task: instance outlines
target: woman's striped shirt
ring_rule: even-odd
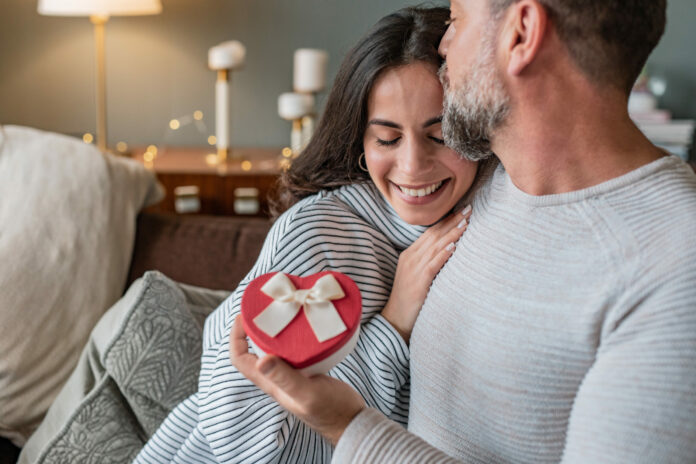
[[[346,186],[336,190],[320,192],[299,202],[279,218],[270,231],[257,262],[236,290],[206,321],[203,338],[203,352],[198,391],[174,409],[136,459],[135,463],[166,462],[189,463],[329,463],[332,455],[331,445],[285,410],[236,370],[229,359],[229,335],[233,321],[239,313],[242,294],[248,283],[259,275],[275,271],[304,276],[327,270],[342,272],[352,278],[360,288],[363,304],[361,331],[356,348],[347,358],[330,371],[329,375],[348,383],[361,393],[368,405],[403,425],[407,423],[409,390],[409,350],[401,337],[379,313],[388,300],[400,252],[409,246],[426,228],[404,223],[371,183]]]

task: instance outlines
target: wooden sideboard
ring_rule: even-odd
[[[179,187],[195,186],[198,190],[197,198],[200,206],[195,213],[200,214],[269,217],[268,198],[273,194],[276,182],[282,170],[284,159],[281,155],[281,148],[239,148],[233,149],[227,161],[221,164],[215,164],[215,148],[160,147],[155,154],[144,147],[133,149],[131,156],[155,172],[159,181],[166,189],[166,197],[162,202],[147,209],[150,212],[177,212],[175,189]],[[255,203],[253,197],[248,196],[255,188],[258,193],[258,212],[249,214],[243,206]]]

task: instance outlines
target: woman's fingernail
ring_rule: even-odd
[[[464,227],[468,224],[468,221],[465,217],[457,226],[457,228],[460,229]]]
[[[455,245],[453,242],[451,243],[449,243],[446,247],[446,251],[452,251],[454,249]]]
[[[467,205],[462,211],[461,214],[463,215],[467,215],[472,209],[471,205]]]

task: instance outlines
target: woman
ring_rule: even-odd
[[[330,462],[331,446],[248,381],[231,365],[229,357],[229,334],[247,284],[260,274],[275,271],[304,276],[329,269],[347,274],[357,283],[363,298],[363,313],[360,337],[355,351],[328,374],[352,385],[370,406],[406,425],[408,400],[408,340],[418,312],[434,276],[450,256],[466,225],[470,208],[460,207],[476,176],[477,164],[464,160],[443,144],[440,122],[443,94],[437,75],[441,60],[436,51],[450,12],[443,8],[424,9],[406,8],[384,18],[350,51],[339,71],[315,136],[281,181],[284,194],[278,206],[290,208],[279,217],[268,236],[257,263],[237,289],[206,321],[199,391],[175,408],[140,454],[135,462]]]

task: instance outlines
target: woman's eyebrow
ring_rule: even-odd
[[[401,130],[402,126],[394,122],[386,120],[378,119],[373,119],[368,121],[368,125],[380,125]],[[426,122],[425,121],[422,127],[425,128],[442,122],[442,116],[439,116],[428,119]]]
[[[368,122],[368,126],[371,125],[380,125],[384,126],[401,130],[402,126],[398,124],[391,121],[379,119],[373,119]]]
[[[442,117],[441,115],[436,117],[428,119],[423,125],[423,128],[426,128],[432,125],[437,124],[442,122]]]

